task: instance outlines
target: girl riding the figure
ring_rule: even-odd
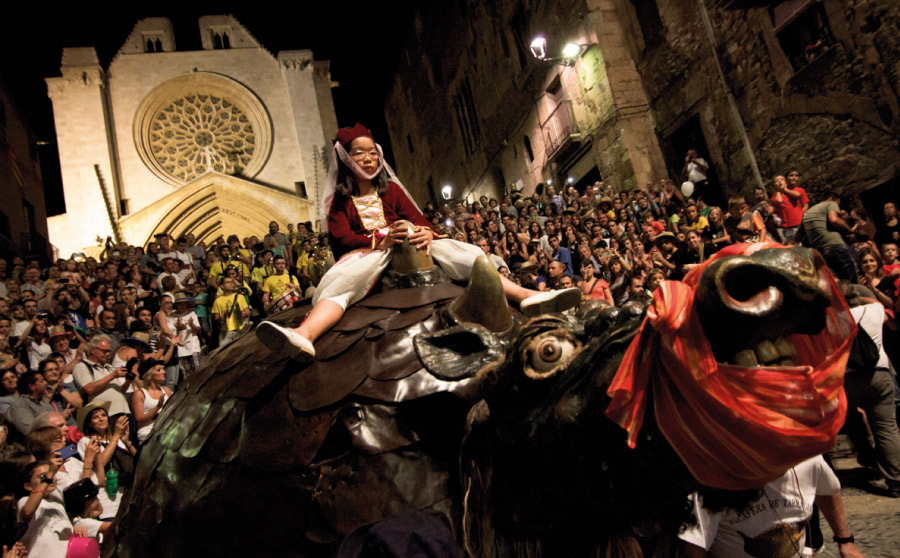
[[[381,146],[374,142],[371,132],[359,123],[352,128],[340,128],[334,146],[338,161],[333,166],[323,198],[322,223],[326,223],[333,252],[340,260],[324,275],[313,297],[313,308],[298,328],[290,329],[264,320],[257,329],[257,336],[273,350],[315,356],[314,341],[338,323],[348,306],[364,298],[390,263],[393,247],[407,239],[418,249],[430,254],[452,280],[463,281],[468,279],[475,259],[484,254],[477,246],[453,240],[434,231],[384,159]],[[507,300],[519,303],[522,312],[529,316],[562,311],[574,306],[581,300],[578,288],[543,292],[527,289],[500,277]]]

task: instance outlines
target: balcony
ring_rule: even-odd
[[[561,101],[541,125],[542,132],[546,149],[546,156],[548,161],[558,158],[563,153],[572,145],[581,141],[581,134],[577,131],[570,101]]]

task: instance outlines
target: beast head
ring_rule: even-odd
[[[546,316],[528,321],[505,341],[471,324],[416,338],[416,351],[428,370],[445,381],[478,376],[483,399],[470,413],[469,432],[462,451],[466,517],[464,531],[479,555],[579,555],[601,547],[615,555],[630,555],[639,540],[659,532],[666,521],[681,517],[685,494],[703,486],[735,490],[760,487],[792,465],[832,444],[846,407],[839,388],[853,327],[842,299],[818,254],[801,248],[761,250],[762,245],[730,247],[681,282],[665,282],[647,311],[639,305],[583,308],[578,317]]]

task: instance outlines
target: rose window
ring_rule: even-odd
[[[226,98],[200,94],[181,97],[161,109],[155,116],[151,125],[150,142],[153,155],[164,171],[181,182],[187,182],[211,170],[226,174],[240,174],[249,164],[255,151],[256,136],[252,123],[240,108]]]
[[[200,73],[195,73],[173,79],[157,87],[143,102],[135,122],[135,143],[141,157],[152,171],[161,178],[175,185],[185,184],[209,172],[254,177],[264,165],[271,148],[271,125],[265,110],[254,94],[240,84],[222,76]]]

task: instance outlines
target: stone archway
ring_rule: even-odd
[[[194,234],[198,242],[203,241],[210,245],[220,236],[236,235],[241,238],[254,235],[261,239],[268,231],[269,222],[276,221],[281,225],[282,231],[286,231],[286,224],[314,219],[312,203],[308,200],[278,189],[261,185],[231,176],[208,173],[140,211],[119,222],[127,240],[132,243],[145,245],[153,239],[156,234],[167,233],[176,238],[190,232]]]

